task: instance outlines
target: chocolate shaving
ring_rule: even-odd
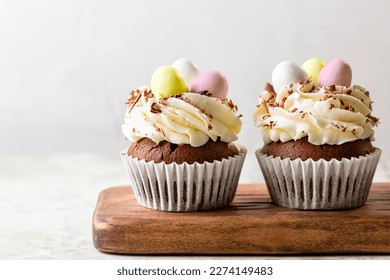
[[[277,125],[277,121],[270,121],[270,128],[272,128],[276,126]]]
[[[200,95],[205,95],[209,97],[213,96],[212,95],[212,93],[207,90],[202,91],[198,92]]]
[[[301,92],[305,92],[307,93],[313,90],[314,86],[314,82],[313,82],[310,77],[309,79],[303,80],[302,80],[298,83],[302,86],[299,87],[299,91]]]
[[[264,87],[265,90],[276,95],[276,93],[274,89],[273,85],[267,82]]]
[[[236,111],[237,111],[238,108],[237,105],[235,105],[231,99],[228,101],[228,106],[229,106],[231,110]]]
[[[302,79],[304,80],[300,80],[298,83],[298,84],[303,85],[308,84],[312,81],[309,79]]]
[[[141,97],[142,94],[140,90],[138,89],[131,92],[130,91],[130,95],[125,104],[129,105],[128,113],[129,112],[131,112],[134,107]]]
[[[126,101],[125,104],[129,105],[133,103],[134,103],[135,99],[137,99],[137,98],[141,93],[139,89],[135,89],[137,90],[132,90],[129,94],[129,96]]]
[[[337,99],[336,94],[330,91],[328,91],[324,96],[324,100],[326,100],[330,98],[333,98],[335,100]],[[326,88],[325,91],[327,91]]]
[[[373,116],[370,115],[368,116],[367,117],[369,121],[369,123],[370,121],[372,125],[377,125],[378,121],[379,123],[379,118],[377,118]]]
[[[336,92],[336,88],[335,85],[331,85],[324,88],[326,94],[325,95],[324,101],[325,100],[326,100],[330,98],[337,99],[336,96],[337,93],[341,93],[340,92]]]
[[[163,105],[167,105],[168,103],[167,98],[161,98],[159,101],[159,103]]]
[[[284,107],[285,102],[287,99],[287,97],[284,97],[282,100],[282,101],[280,105],[282,107]]]
[[[290,112],[294,113],[299,109],[297,108],[295,108]]]
[[[152,89],[149,89],[145,90],[144,94],[146,101],[150,98],[154,97],[153,96],[153,94],[151,90]]]
[[[212,130],[213,128],[209,123],[208,128],[208,130]]]
[[[233,104],[232,100],[229,100],[228,105],[232,110],[234,107],[234,102]]]
[[[154,102],[153,102],[151,106],[151,107],[150,111],[155,114],[160,113],[162,112],[158,106],[158,104]]]
[[[325,87],[325,90],[328,90],[332,92],[336,91],[336,86],[335,85],[332,85]]]

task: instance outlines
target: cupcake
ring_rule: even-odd
[[[225,76],[217,71],[206,71],[199,73],[198,69],[190,60],[180,59],[171,65],[159,67],[152,75],[151,86],[141,87],[131,91],[127,103],[128,107],[122,127],[123,135],[133,143],[120,154],[129,174],[133,190],[139,204],[145,207],[163,211],[182,212],[221,209],[229,205],[235,195],[243,163],[246,153],[246,149],[234,143],[241,128],[241,116],[237,114],[237,106],[227,98],[228,85]]]
[[[336,59],[325,64],[321,59],[310,59],[301,66],[289,61],[282,62],[275,67],[272,76],[272,84],[266,82],[265,89],[259,96],[260,102],[254,113],[254,125],[259,128],[265,145],[255,152],[272,200],[277,204],[284,207],[307,210],[327,210],[346,209],[360,207],[366,202],[373,178],[381,153],[380,149],[373,147],[374,134],[373,127],[378,124],[378,119],[371,115],[372,103],[368,91],[357,85],[351,85],[352,73],[350,66],[345,61]]]

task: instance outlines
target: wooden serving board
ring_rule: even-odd
[[[109,253],[132,254],[222,254],[227,255],[238,254],[243,255],[264,254],[268,255],[281,254],[343,254],[390,253],[390,183],[378,183],[373,185],[366,205],[357,209],[341,211],[301,211],[279,207],[272,203],[264,185],[239,185],[235,199],[230,207],[223,210],[206,212],[178,213],[163,212],[147,209],[138,205],[130,187],[115,187],[104,190],[100,195],[93,217],[93,238],[95,247],[101,251]]]

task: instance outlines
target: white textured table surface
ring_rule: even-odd
[[[149,256],[125,256],[105,254],[98,251],[92,245],[92,217],[99,193],[107,187],[128,184],[128,179],[118,155],[86,154],[52,154],[50,155],[0,155],[0,259],[142,259],[165,258]],[[249,157],[246,161],[241,183],[254,183],[261,181],[260,171],[253,157]],[[380,182],[390,182],[390,159],[382,158],[374,180]],[[327,259],[351,258],[368,259],[390,259],[390,256],[326,256]],[[257,256],[259,257],[240,257],[240,258],[262,258],[273,259],[278,257]],[[213,259],[218,257],[203,257],[199,256],[192,258]],[[315,257],[287,257],[290,258],[316,258]],[[235,259],[239,257],[233,256],[224,258]]]

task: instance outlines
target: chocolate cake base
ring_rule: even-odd
[[[358,157],[361,155],[365,155],[374,151],[374,148],[368,139],[362,140],[357,140],[353,142],[349,142],[339,145],[314,145],[308,142],[308,138],[306,137],[296,141],[280,142],[272,142],[265,145],[262,149],[262,153],[276,157],[295,159],[299,158],[305,160],[310,158],[316,161],[320,159],[330,160],[334,158],[338,160],[345,158],[349,159],[353,157]]]
[[[179,164],[186,162],[190,164],[196,162],[200,163],[207,162],[212,162],[215,160],[221,160],[238,154],[238,150],[234,144],[230,143],[226,143],[218,140],[215,142],[210,140],[202,146],[198,147],[194,147],[188,144],[183,144],[179,145],[170,143],[166,141],[163,141],[158,144],[147,138],[144,138],[130,145],[127,154],[130,156],[135,157],[141,160],[144,159],[147,161],[153,161],[157,163],[164,162],[168,164],[175,162]]]

